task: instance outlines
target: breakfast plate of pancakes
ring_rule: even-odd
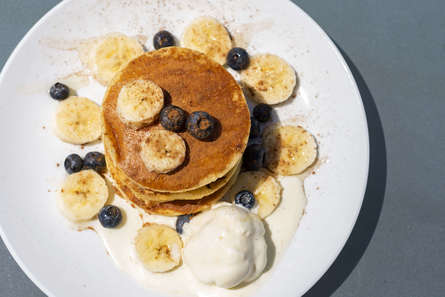
[[[362,101],[354,79],[340,52],[325,33],[310,17],[291,1],[203,0],[162,1],[158,0],[65,0],[49,11],[26,35],[11,55],[0,74],[0,132],[3,137],[0,157],[4,168],[1,179],[3,205],[0,209],[0,234],[13,257],[29,277],[47,296],[163,296],[165,291],[147,289],[114,264],[116,250],[109,250],[109,243],[127,240],[124,227],[137,219],[132,216],[174,217],[185,214],[194,214],[207,210],[236,189],[243,178],[243,153],[249,141],[252,108],[268,94],[249,92],[247,72],[238,72],[224,65],[224,57],[196,52],[190,44],[199,45],[199,41],[190,37],[187,28],[205,16],[219,21],[230,34],[229,40],[237,47],[245,48],[250,56],[276,54],[295,70],[293,94],[284,103],[273,102],[271,125],[301,126],[312,134],[317,143],[316,161],[306,170],[300,186],[275,175],[285,200],[297,192],[306,197],[301,219],[283,248],[278,241],[268,249],[279,251],[270,260],[256,290],[241,296],[301,296],[317,282],[337,257],[349,236],[360,210],[367,183],[369,156],[368,129]],[[165,102],[182,108],[188,114],[203,109],[217,118],[217,136],[204,142],[186,131],[174,133],[183,139],[185,156],[176,167],[163,174],[149,170],[142,153],[146,137],[163,129],[159,122],[136,129],[127,126],[120,115],[119,98],[123,88],[136,79],[153,81],[162,89]],[[126,209],[122,217],[122,227],[116,229],[114,238],[104,245],[95,232],[77,232],[61,214],[55,202],[61,194],[66,174],[63,163],[68,153],[83,155],[93,151],[103,152],[105,156],[109,191],[117,195],[109,201]],[[68,85],[77,99],[87,97],[101,107],[101,139],[80,145],[61,140],[54,117],[61,103],[51,99],[47,91],[57,80]],[[123,36],[130,36],[139,43],[134,46],[136,54],[125,67],[101,75],[88,67],[92,62],[86,51],[105,36]],[[292,224],[284,214],[288,205],[282,201],[282,207],[270,221],[269,233],[277,234]],[[167,30],[172,33],[178,46],[154,50],[152,37],[161,30]],[[176,295],[181,296],[181,285],[159,279],[163,287],[175,286]],[[238,296],[236,287],[224,296]],[[200,297],[215,295],[201,291]],[[271,128],[268,135],[272,137],[275,130]],[[180,277],[181,268],[174,272]],[[184,290],[182,296],[191,296]]]

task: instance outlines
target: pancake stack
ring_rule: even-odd
[[[250,116],[242,90],[233,78],[224,68],[201,53],[189,49],[174,47],[170,47],[146,53],[133,60],[117,74],[109,84],[103,103],[104,137],[105,152],[108,169],[123,197],[131,201],[149,213],[173,216],[196,213],[209,208],[223,197],[235,181],[240,170],[241,159],[248,141],[250,126]],[[164,105],[176,105],[190,114],[195,111],[205,111],[218,120],[219,124],[218,135],[213,139],[205,141],[195,138],[186,131],[177,132],[184,140],[186,147],[185,161],[176,169],[167,173],[158,173],[148,170],[140,156],[141,143],[150,131],[164,129],[157,121],[138,129],[123,123],[117,111],[117,99],[123,87],[136,80],[149,80],[161,87],[164,93]]]

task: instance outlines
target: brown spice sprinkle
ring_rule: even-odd
[[[172,120],[176,119],[180,117],[180,115],[178,111],[174,109],[173,109],[167,114],[169,115],[167,115],[170,120]]]
[[[207,119],[203,119],[199,121],[198,125],[200,129],[204,130],[210,127],[211,125],[210,121]]]
[[[257,89],[260,91],[267,91],[268,89],[268,87],[263,80],[259,80],[261,81],[258,81],[257,85]]]
[[[182,48],[170,47],[147,53],[130,62],[127,67],[123,69],[110,85],[104,99],[103,106],[105,130],[116,150],[117,163],[124,173],[143,186],[164,191],[175,191],[189,189],[200,185],[203,180],[213,174],[218,174],[217,178],[227,173],[237,162],[247,143],[250,124],[250,116],[244,96],[238,84],[228,72],[221,66],[210,60],[204,55]],[[158,174],[147,169],[136,150],[151,129],[160,129],[160,124],[153,125],[137,130],[130,129],[121,122],[116,111],[117,97],[123,85],[136,78],[141,79],[147,79],[153,81],[169,94],[170,104],[180,107],[189,113],[198,110],[205,111],[216,115],[221,125],[221,133],[218,138],[213,141],[201,141],[195,138],[185,131],[178,133],[183,139],[187,146],[187,160],[182,167],[169,174]]]
[[[167,245],[163,245],[159,247],[156,250],[157,253],[156,254],[154,257],[156,259],[163,258],[163,255],[165,255],[169,258],[171,258],[171,255],[170,250]]]
[[[87,229],[92,231],[96,232],[96,231],[93,227],[89,226],[88,225]]]
[[[56,167],[60,167],[60,163],[56,163]]]

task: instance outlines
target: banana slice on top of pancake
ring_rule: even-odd
[[[182,45],[187,48],[199,51],[205,54],[216,62],[222,65],[225,64],[227,55],[232,46],[232,41],[228,32],[224,26],[215,19],[210,17],[199,17],[192,22],[186,29],[183,35],[182,41]]]
[[[237,193],[243,190],[249,191],[255,196],[256,203],[253,209],[261,218],[265,218],[273,212],[279,204],[281,200],[281,194],[282,188],[280,184],[272,175],[268,174],[266,170],[262,170],[260,171],[249,171],[239,174],[236,184],[231,188],[228,194],[230,199],[234,199]]]
[[[166,130],[151,130],[141,144],[140,156],[146,167],[150,171],[158,173],[167,173],[177,168],[184,162],[186,154],[186,146],[184,141],[180,135]]]
[[[122,122],[131,127],[137,129],[154,122],[157,118],[164,104],[164,97],[162,89],[152,81],[139,79],[129,83],[122,88],[118,96],[117,103],[117,111]]]
[[[252,99],[259,103],[274,104],[280,103],[286,100],[291,96],[296,85],[296,75],[294,69],[284,60],[276,55],[268,54],[262,54],[251,57],[249,67],[245,70],[241,72],[241,79],[244,86],[248,88],[251,92]]]
[[[104,179],[97,173],[93,170],[85,170],[69,175],[65,180],[62,186],[59,199],[57,200],[59,208],[63,215],[70,220],[75,222],[88,220],[94,217],[104,205],[108,199],[108,188]]]
[[[115,74],[117,72],[130,61],[144,53],[143,46],[134,38],[122,34],[114,33],[115,34],[110,34],[101,39],[97,42],[95,47],[90,51],[89,64],[93,71],[94,77],[103,85],[108,85]]]
[[[74,144],[85,144],[99,139],[103,130],[101,115],[101,107],[94,102],[87,98],[73,96],[59,103],[55,120],[56,124],[55,131],[57,136],[63,141]]]
[[[267,128],[264,132],[263,137],[263,141],[266,153],[265,156],[265,163],[267,168],[276,173],[282,175],[293,175],[302,173],[306,169],[314,163],[318,155],[317,144],[312,134],[300,126],[283,126],[276,124]]]
[[[181,250],[183,245],[182,241],[177,232],[168,226],[157,224],[147,224],[139,230],[135,239],[135,245],[137,256],[148,270],[152,272],[165,272],[170,270],[179,265],[181,262],[182,255]]]

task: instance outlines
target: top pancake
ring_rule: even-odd
[[[126,175],[142,186],[160,192],[180,192],[189,191],[203,186],[223,176],[239,162],[245,149],[248,139],[250,127],[250,114],[241,89],[235,80],[223,67],[209,59],[205,55],[192,50],[176,47],[170,47],[147,53],[133,60],[116,75],[108,87],[103,104],[103,114],[105,129],[105,136],[110,139],[117,158],[117,165]],[[184,164],[172,172],[165,174],[160,174],[148,171],[139,155],[141,141],[147,134],[149,130],[163,128],[158,124],[152,125],[139,130],[135,130],[124,125],[117,114],[116,107],[117,98],[122,87],[135,79],[148,79],[153,81],[165,91],[165,104],[172,104],[180,107],[189,113],[196,111],[205,111],[219,120],[221,130],[218,137],[212,141],[200,141],[186,132],[179,133],[185,141],[187,146],[187,156]]]

